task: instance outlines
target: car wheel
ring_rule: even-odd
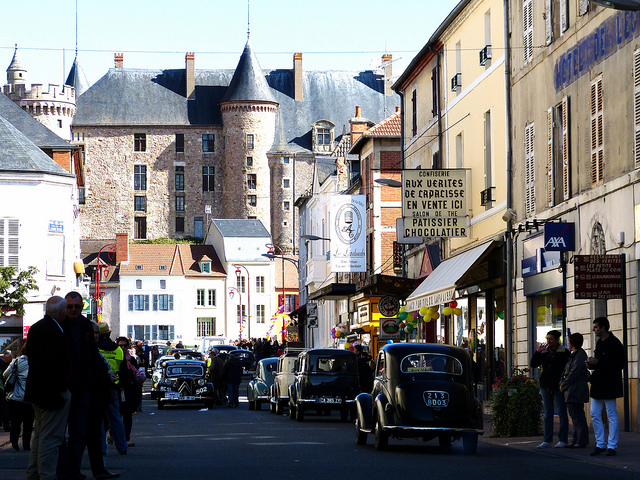
[[[295,417],[296,421],[301,422],[305,421],[304,420],[304,411],[301,405],[296,408]]]
[[[343,423],[344,422],[348,421],[349,417],[349,413],[350,413],[348,408],[345,408],[340,410],[340,419]]]
[[[253,410],[255,409],[255,405],[254,401],[250,400],[248,401],[249,409],[249,410]]]
[[[205,401],[205,408],[209,409],[213,409],[214,405],[214,403],[213,398],[212,398]]]
[[[261,401],[260,401],[256,399],[255,402],[255,410],[257,411],[261,411],[261,405],[262,407]]]
[[[478,433],[470,433],[466,434],[462,437],[463,443],[463,450],[465,454],[472,454],[476,452],[478,443]]]
[[[376,450],[383,450],[387,448],[388,442],[388,434],[382,430],[382,423],[379,417],[378,419],[377,417],[375,427],[375,446]]]
[[[289,418],[293,420],[296,418],[296,409],[295,405],[290,403],[289,406]]]
[[[283,404],[277,399],[276,399],[274,407],[275,411],[274,413],[277,415],[282,415],[283,413]]]
[[[357,445],[366,445],[367,437],[367,433],[361,430],[361,427],[359,419],[356,419],[355,424]]]
[[[443,434],[438,437],[440,449],[441,449],[443,453],[450,453],[451,451],[451,436],[447,434]]]
[[[164,409],[164,405],[159,399],[157,402],[157,406],[159,410],[160,410]]]

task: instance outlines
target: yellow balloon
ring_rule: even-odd
[[[455,315],[460,316],[462,314],[462,310],[459,308],[454,308],[452,309],[454,314]]]
[[[344,348],[346,349],[349,349],[351,346],[349,342],[347,342],[344,344]]]
[[[540,315],[544,315],[548,312],[548,308],[544,305],[537,308],[537,314]]]
[[[537,315],[537,322],[539,323],[543,323],[545,320],[545,316],[543,315]]]
[[[400,307],[399,313],[400,312],[404,312],[405,310],[405,306],[404,306]]]
[[[442,309],[442,314],[446,316],[447,316],[451,315],[452,311],[452,308],[447,306]]]
[[[423,306],[424,307],[421,307],[419,311],[420,313],[420,315],[424,316],[428,313],[429,309],[427,307]]]
[[[436,311],[437,312],[435,312],[431,315],[431,319],[437,320],[439,318],[440,314],[440,313]]]
[[[411,323],[414,319],[415,318],[413,314],[412,313],[408,313],[407,318],[406,316],[406,321],[407,323]]]
[[[432,317],[425,316],[424,319],[425,322],[428,323],[432,321]]]

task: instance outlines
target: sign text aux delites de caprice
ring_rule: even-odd
[[[441,170],[427,169],[419,170],[403,170],[402,175],[403,202],[402,207],[405,236],[428,237],[436,236],[447,237],[466,237],[466,169],[451,169]]]

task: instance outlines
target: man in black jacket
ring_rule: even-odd
[[[568,416],[563,394],[559,389],[561,377],[570,354],[569,350],[564,347],[560,342],[561,333],[557,330],[550,330],[546,336],[547,342],[540,345],[532,357],[531,364],[533,368],[542,366],[542,372],[539,380],[545,413],[544,426],[544,440],[537,448],[547,448],[552,447],[554,423],[554,412],[557,411],[560,422],[558,434],[558,442],[554,447],[561,448],[567,446],[568,436]]]
[[[29,369],[25,392],[25,401],[33,404],[35,423],[31,445],[31,451],[27,471],[27,480],[38,480],[42,478],[56,478],[56,468],[58,461],[58,452],[63,440],[69,408],[71,395],[68,388],[68,381],[70,374],[70,353],[66,336],[63,331],[63,326],[66,316],[66,301],[63,297],[55,296],[46,301],[45,317],[31,326],[28,333],[25,353],[29,360]]]
[[[616,399],[623,396],[622,371],[626,357],[623,345],[610,331],[610,323],[606,317],[597,317],[593,323],[593,330],[598,338],[593,357],[587,358],[587,367],[592,370],[590,397],[591,395],[590,411],[596,442],[596,448],[590,455],[597,455],[606,451],[606,456],[615,456],[619,438],[618,417]],[[609,426],[609,436],[605,442],[605,431],[602,419],[602,410],[606,407]]]

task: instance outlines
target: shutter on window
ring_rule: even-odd
[[[634,53],[633,76],[634,80],[634,157],[636,166],[640,166],[640,50],[636,50]]]
[[[604,160],[603,139],[603,93],[602,80],[601,78],[591,85],[590,99],[591,115],[591,179],[593,185],[604,181]]]
[[[546,167],[547,183],[547,198],[548,206],[553,206],[554,194],[553,162],[553,108],[549,108],[547,114],[547,129],[548,127],[547,136],[547,163]]]
[[[145,325],[144,328],[144,339],[147,340],[151,340],[151,326],[149,325]]]
[[[153,311],[157,311],[158,309],[158,296],[159,295],[155,294],[153,296]]]
[[[567,30],[569,25],[567,0],[560,0],[559,2],[560,14],[560,29],[561,33]]]
[[[154,341],[158,340],[158,326],[156,325],[152,325],[152,340]]]
[[[589,6],[590,0],[579,0],[579,15],[581,16],[586,14],[589,10]]]
[[[129,338],[133,338],[133,326],[131,325],[127,325],[127,337]]]
[[[524,61],[525,63],[532,58],[533,38],[533,0],[523,0],[523,49]]]
[[[132,295],[128,295],[128,309],[129,311],[133,311],[134,309],[134,296]]]
[[[545,25],[546,45],[550,45],[553,41],[553,17],[552,4],[552,0],[545,0]]]
[[[149,295],[144,295],[144,310],[147,311],[149,310]]]
[[[174,340],[175,336],[174,329],[174,325],[169,325],[169,338],[172,342]]]
[[[569,136],[570,126],[569,103],[569,97],[563,97],[562,102],[562,177],[563,199],[564,200],[570,199],[570,173],[569,169],[570,163],[570,153]]]
[[[525,129],[525,207],[526,216],[532,215],[535,211],[535,168],[534,145],[534,136],[535,132],[534,128],[534,124],[529,124]]]
[[[172,311],[173,309],[173,295],[169,295],[168,297],[169,301],[168,306],[168,310]]]

